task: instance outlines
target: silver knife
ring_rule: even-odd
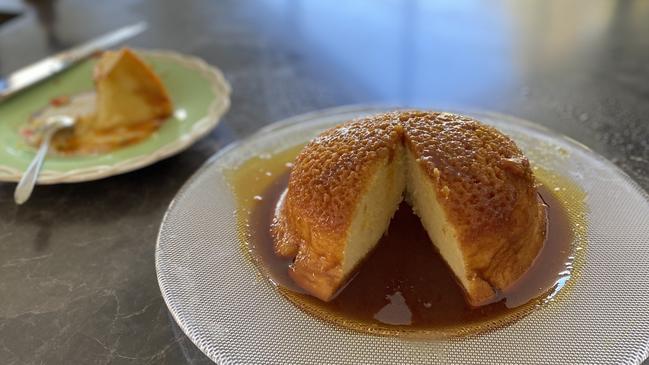
[[[144,31],[148,27],[144,21],[136,24],[124,27],[101,36],[74,48],[57,54],[20,69],[12,73],[5,78],[0,78],[0,101],[18,92],[69,67],[75,63],[91,55],[97,51],[115,45]]]

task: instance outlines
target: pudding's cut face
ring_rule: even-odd
[[[350,122],[326,131],[306,146],[297,158],[283,202],[278,208],[272,230],[275,240],[275,251],[278,255],[295,258],[289,274],[301,287],[322,300],[330,300],[374,247],[389,225],[389,221],[404,196],[419,217],[432,242],[454,273],[465,291],[469,304],[477,306],[491,302],[520,278],[532,264],[543,244],[546,232],[545,207],[538,198],[528,160],[510,139],[494,129],[468,118],[446,113],[418,112],[402,112],[385,114]]]
[[[302,287],[318,298],[328,300],[360,261],[367,255],[388,227],[390,219],[396,210],[401,199],[405,183],[402,155],[401,126],[392,116],[376,117],[373,123],[365,124],[351,123],[323,133],[309,144],[297,157],[289,182],[288,190],[273,227],[275,238],[275,252],[283,256],[296,256],[290,271],[290,276]]]
[[[408,152],[408,184],[407,195],[433,242],[466,290],[470,305],[485,304],[497,297],[498,292],[507,289],[532,265],[544,242],[546,233],[546,209],[538,196],[529,162],[512,140],[495,129],[468,118],[450,114],[408,113],[400,116],[406,131],[404,137]]]

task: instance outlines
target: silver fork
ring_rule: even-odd
[[[49,117],[41,128],[42,140],[39,149],[35,157],[27,169],[22,176],[15,190],[14,197],[16,204],[22,204],[28,200],[31,195],[35,185],[43,163],[50,145],[51,140],[55,133],[65,128],[73,127],[75,123],[75,118],[63,115]]]

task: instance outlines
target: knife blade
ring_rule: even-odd
[[[1,101],[18,92],[63,70],[67,68],[97,51],[115,45],[140,33],[147,29],[147,25],[144,21],[129,26],[123,27],[94,39],[69,50],[67,50],[20,69],[12,73],[5,78],[0,78],[0,101]]]

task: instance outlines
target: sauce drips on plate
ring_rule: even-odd
[[[583,247],[583,222],[579,221],[583,207],[583,196],[574,193],[577,188],[568,181],[537,168],[534,172],[541,183],[538,191],[548,206],[548,235],[544,247],[530,270],[508,291],[500,294],[500,299],[494,303],[474,309],[466,303],[462,289],[446,264],[432,244],[418,218],[407,204],[402,203],[390,224],[388,231],[381,239],[374,251],[364,260],[359,269],[331,302],[324,302],[307,294],[290,279],[287,272],[291,261],[276,256],[273,251],[273,240],[270,229],[276,205],[287,185],[291,162],[303,146],[299,146],[273,155],[264,155],[249,160],[228,175],[238,203],[239,228],[244,246],[259,269],[282,294],[301,309],[319,318],[354,330],[387,335],[402,335],[430,337],[459,335],[483,331],[510,323],[553,300],[570,279],[574,271],[575,258]]]
[[[110,152],[123,147],[137,143],[149,137],[160,127],[164,120],[155,119],[140,122],[135,124],[117,127],[106,130],[95,130],[89,127],[95,106],[95,93],[90,92],[76,95],[71,97],[61,97],[53,99],[48,106],[33,115],[27,123],[21,130],[21,134],[29,146],[36,148],[40,145],[41,137],[38,131],[48,117],[59,115],[75,116],[76,120],[74,128],[59,131],[52,139],[52,153],[63,155],[92,155]]]

